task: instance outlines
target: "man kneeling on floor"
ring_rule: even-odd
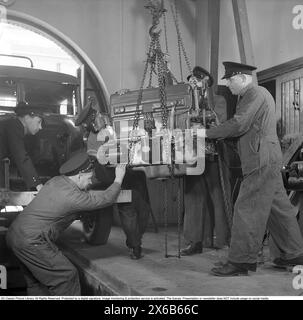
[[[110,205],[115,201],[119,194],[125,173],[125,165],[117,165],[115,172],[115,181],[104,191],[85,191],[91,183],[93,172],[93,166],[87,154],[82,152],[77,154],[60,167],[60,176],[54,177],[45,184],[34,199],[15,220],[9,228],[6,239],[9,246],[20,261],[27,285],[28,295],[80,296],[81,293],[78,274],[75,267],[62,253],[55,244],[59,236],[74,220],[78,219],[79,213],[84,210],[91,210],[105,207]]]

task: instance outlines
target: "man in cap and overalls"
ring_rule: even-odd
[[[205,169],[202,175],[196,176],[185,176],[184,210],[185,212],[184,218],[183,231],[186,247],[181,250],[181,255],[185,256],[202,253],[203,246],[221,248],[227,245],[229,240],[229,234],[227,218],[221,186],[219,172],[217,155],[210,157],[206,157],[205,162]],[[199,66],[195,66],[191,75],[187,77],[188,82],[194,87],[199,86],[202,80],[206,82],[209,89],[213,84],[213,78],[207,70]],[[214,111],[218,115],[220,122],[226,121],[226,102],[224,97],[216,95],[214,98]],[[226,184],[226,192],[230,198],[230,192],[228,172],[228,168],[225,166],[223,172]],[[199,104],[203,103],[200,98]],[[197,125],[201,125],[199,122]]]
[[[135,171],[127,168],[122,187],[124,189],[130,189],[132,192],[132,203],[121,203],[117,204],[119,214],[122,228],[126,236],[126,245],[129,249],[130,258],[136,260],[142,258],[142,239],[146,229],[151,211],[150,201],[147,186],[145,173],[141,171]],[[103,145],[107,140],[114,133],[107,115],[102,114],[89,103],[82,111],[79,115],[75,123],[77,126],[81,125],[85,127],[86,131],[89,133],[87,141],[87,153],[96,160],[99,147]],[[113,168],[103,165],[96,161],[95,164],[95,183],[101,188],[105,188],[112,183],[114,176]],[[102,137],[101,141],[98,141],[98,135]]]
[[[77,270],[58,248],[55,243],[59,236],[74,220],[78,219],[81,211],[87,211],[105,207],[114,203],[120,192],[125,172],[125,165],[116,165],[114,182],[104,191],[85,190],[90,186],[93,173],[93,165],[88,156],[85,152],[79,152],[62,165],[60,169],[61,176],[56,176],[47,182],[32,201],[18,216],[11,225],[6,235],[7,243],[20,262],[26,281],[29,295],[81,296],[81,292]]]
[[[228,257],[228,262],[218,267],[212,269],[212,273],[217,276],[227,276],[246,275],[249,271],[256,271],[258,253],[262,247],[262,243],[266,228],[268,228],[274,244],[280,252],[273,262],[281,266],[303,265],[303,240],[296,217],[297,211],[291,204],[284,188],[281,174],[282,160],[282,154],[276,131],[275,102],[268,90],[263,87],[253,84],[252,77],[252,72],[257,67],[233,62],[223,62],[225,69],[224,78],[232,94],[239,96],[235,114],[232,118],[216,127],[206,130],[206,136],[210,139],[223,139],[233,137],[238,137],[238,149],[243,175],[243,179],[234,208],[234,213],[230,247]]]
[[[43,117],[37,108],[23,102],[20,102],[14,110],[16,115],[15,117],[11,117],[0,121],[0,188],[5,188],[4,169],[4,159],[7,158],[14,162],[19,172],[23,178],[26,184],[27,190],[41,190],[42,184],[30,157],[25,147],[24,141],[25,135],[35,135],[42,129],[43,121]]]

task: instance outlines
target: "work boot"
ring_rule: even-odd
[[[228,260],[224,259],[219,261],[218,261],[214,263],[214,266],[217,267],[224,266],[222,265],[228,264]]]
[[[212,268],[211,270],[211,274],[216,276],[225,277],[239,276],[248,275],[248,270],[246,269],[235,266],[234,265],[230,263],[227,263],[220,266],[221,267]]]
[[[298,265],[303,265],[303,256],[300,256],[292,259],[288,259],[278,258],[274,259],[273,263],[280,267],[292,267]]]
[[[182,249],[181,250],[180,252],[182,256],[198,254],[198,253],[202,253],[202,242],[197,242],[195,243],[191,242],[186,248]]]
[[[140,259],[141,257],[142,259],[142,250],[141,246],[135,246],[137,247],[130,248],[130,255],[131,259],[136,260]]]

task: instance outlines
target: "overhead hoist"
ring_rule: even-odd
[[[116,155],[118,163],[122,159],[127,160],[129,166],[143,168],[148,178],[171,179],[190,174],[199,174],[203,173],[205,155],[210,157],[216,155],[215,145],[209,141],[204,141],[203,131],[214,123],[218,124],[218,118],[209,102],[209,89],[213,82],[212,76],[205,70],[203,77],[196,77],[189,61],[181,35],[179,23],[177,1],[162,1],[148,0],[145,7],[152,15],[152,24],[149,29],[150,42],[148,48],[141,83],[138,90],[122,90],[110,96],[111,114],[114,132],[116,132],[119,143],[119,149]],[[167,34],[167,10],[163,4],[168,3],[176,30],[180,70],[180,82],[171,70]],[[181,202],[181,179],[176,179],[178,186],[177,196],[178,214],[178,257],[180,257],[180,240],[182,213]],[[169,256],[167,252],[167,213],[168,203],[167,186],[165,182],[164,190],[165,257]],[[184,82],[183,75],[182,58],[185,59],[188,77],[187,82]],[[166,50],[163,52],[160,39],[163,29]],[[203,163],[202,170],[199,170],[199,165]],[[148,85],[144,85],[148,79]]]

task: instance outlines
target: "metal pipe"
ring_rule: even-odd
[[[0,56],[5,56],[9,57],[16,58],[26,59],[30,61],[30,65],[32,69],[33,67],[33,62],[29,57],[18,55],[2,54],[0,54]]]

